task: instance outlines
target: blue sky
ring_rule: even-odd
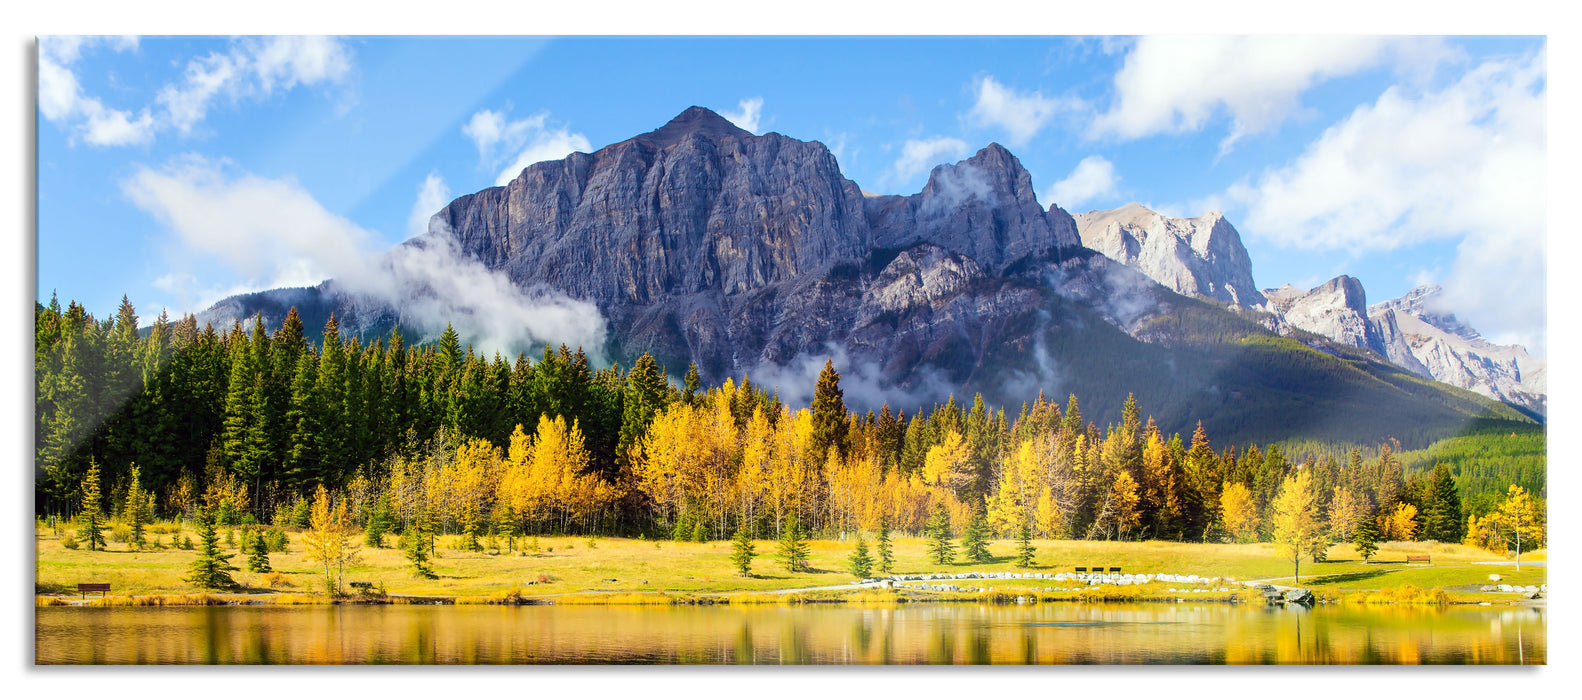
[[[658,127],[691,104],[711,107],[758,134],[771,131],[830,145],[847,176],[869,192],[917,192],[934,164],[963,159],[993,140],[1006,145],[1030,171],[1041,202],[1080,212],[1138,201],[1177,217],[1221,209],[1243,234],[1259,287],[1314,286],[1340,273],[1361,278],[1372,302],[1392,298],[1425,281],[1443,284],[1453,308],[1493,339],[1545,352],[1547,52],[1543,38],[1152,37],[1137,38],[567,38],[163,38],[47,39],[41,42],[38,105],[38,295],[77,299],[106,315],[126,293],[144,316],[199,310],[228,293],[288,284],[314,284],[351,257],[371,257],[401,241],[450,198],[508,180],[524,163],[597,148]]]

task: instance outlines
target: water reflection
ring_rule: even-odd
[[[773,607],[383,606],[166,608],[41,608],[36,611],[36,658],[39,663],[124,664],[590,664],[1495,664],[1545,664],[1547,656],[1546,611],[1541,608],[1321,606],[1311,610],[1204,604],[1152,604],[997,606],[916,604],[893,607],[834,606]]]

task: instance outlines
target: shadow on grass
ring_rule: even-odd
[[[1374,571],[1372,572],[1358,572],[1335,574],[1327,574],[1309,577],[1307,581],[1313,585],[1322,585],[1348,583],[1356,582],[1378,577],[1388,573],[1383,571]]]

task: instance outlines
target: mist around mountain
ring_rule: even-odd
[[[1478,420],[1526,421],[1521,412],[1469,391],[1433,381],[1387,360],[1389,349],[1363,308],[1360,324],[1330,311],[1357,309],[1345,283],[1321,299],[1257,291],[1240,237],[1220,215],[1175,221],[1137,208],[1077,216],[1037,202],[1028,173],[1007,149],[992,143],[964,161],[936,167],[920,193],[870,196],[845,177],[825,145],[773,133],[756,136],[697,106],[659,129],[597,150],[530,165],[508,184],[456,198],[431,218],[428,232],[397,248],[381,264],[396,278],[414,250],[447,251],[463,264],[572,309],[584,324],[597,320],[599,344],[589,354],[625,366],[647,351],[677,378],[693,363],[706,383],[747,375],[758,385],[777,387],[785,402],[805,405],[825,357],[835,358],[853,408],[913,407],[975,393],[1010,411],[1037,396],[1079,396],[1086,416],[1102,425],[1116,419],[1128,393],[1150,408],[1163,431],[1190,433],[1198,418],[1213,437],[1239,442],[1304,438],[1364,441],[1395,437],[1414,444],[1455,433]],[[295,305],[310,329],[335,314],[342,330],[372,339],[400,327],[410,343],[438,337],[436,305],[447,293],[432,281],[379,295],[337,279],[310,288],[268,291],[228,298],[199,316],[219,327],[259,315],[271,328]],[[511,355],[554,343],[552,327],[496,348]],[[477,339],[481,304],[456,328]]]

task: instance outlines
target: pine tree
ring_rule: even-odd
[[[389,494],[385,493],[381,495],[374,509],[369,515],[365,529],[365,545],[374,548],[384,548],[383,535],[389,531],[393,524],[391,511],[392,505]]]
[[[123,508],[124,517],[132,532],[131,543],[141,550],[146,545],[145,532],[145,527],[152,519],[152,510],[149,506],[149,498],[150,494],[142,489],[140,481],[140,468],[134,464],[131,468],[131,480],[128,487]]]
[[[700,384],[700,377],[695,362],[689,364],[689,368],[684,378],[684,386],[682,396],[683,402],[695,405]]]
[[[987,548],[987,540],[988,532],[985,512],[983,507],[979,507],[969,521],[963,535],[963,553],[965,557],[974,562],[989,562],[991,558]]]
[[[1037,549],[1032,545],[1032,527],[1025,521],[1018,530],[1018,541],[1016,565],[1020,568],[1033,568]]]
[[[700,518],[694,522],[693,529],[691,533],[691,541],[695,543],[703,543],[708,541],[706,528],[704,519]]]
[[[839,387],[840,376],[833,366],[831,359],[827,359],[815,386],[815,392],[811,407],[813,426],[813,432],[809,444],[809,451],[821,460],[831,446],[844,455],[847,430],[847,411],[843,401],[843,392]]]
[[[247,564],[248,570],[259,573],[264,573],[272,571],[268,557],[269,547],[262,533],[249,533],[244,539],[246,544],[244,548],[250,553]]]
[[[852,554],[849,560],[849,571],[856,577],[860,579],[866,579],[872,574],[873,560],[869,553],[869,549],[863,536],[859,534]]]
[[[955,546],[951,539],[951,529],[949,513],[944,504],[936,504],[935,511],[928,524],[927,530],[930,541],[928,549],[931,560],[936,564],[941,565],[952,564],[955,554]]]
[[[893,552],[893,547],[890,535],[890,528],[888,518],[882,518],[876,540],[877,561],[880,571],[887,573],[892,572],[894,563]]]
[[[747,524],[743,522],[739,527],[733,540],[733,553],[731,559],[741,576],[751,576],[751,563],[756,554],[754,544],[751,538]]]
[[[1379,535],[1375,519],[1371,514],[1363,518],[1361,523],[1356,529],[1352,542],[1358,554],[1363,557],[1365,564],[1378,549],[1376,543]]]
[[[1461,541],[1464,535],[1463,528],[1464,524],[1460,494],[1448,467],[1442,462],[1434,467],[1430,489],[1431,502],[1427,506],[1423,539],[1452,543]]]
[[[106,542],[103,532],[105,524],[101,508],[101,496],[99,483],[100,471],[97,462],[90,460],[90,467],[82,482],[81,488],[82,492],[81,510],[78,516],[79,528],[76,537],[86,543],[90,550],[105,549]]]
[[[402,544],[404,548],[406,557],[410,563],[414,576],[425,579],[433,579],[438,578],[427,563],[429,559],[428,553],[429,547],[420,529],[409,524],[402,534]]]
[[[210,508],[205,507],[200,509],[197,523],[200,536],[200,546],[198,557],[189,568],[189,575],[185,580],[200,588],[215,590],[233,588],[236,584],[227,571],[238,570],[228,562],[233,555],[223,554],[219,542],[214,513]]]
[[[809,547],[805,534],[797,517],[792,515],[783,530],[779,543],[779,550],[778,557],[788,572],[794,572],[806,570]]]

